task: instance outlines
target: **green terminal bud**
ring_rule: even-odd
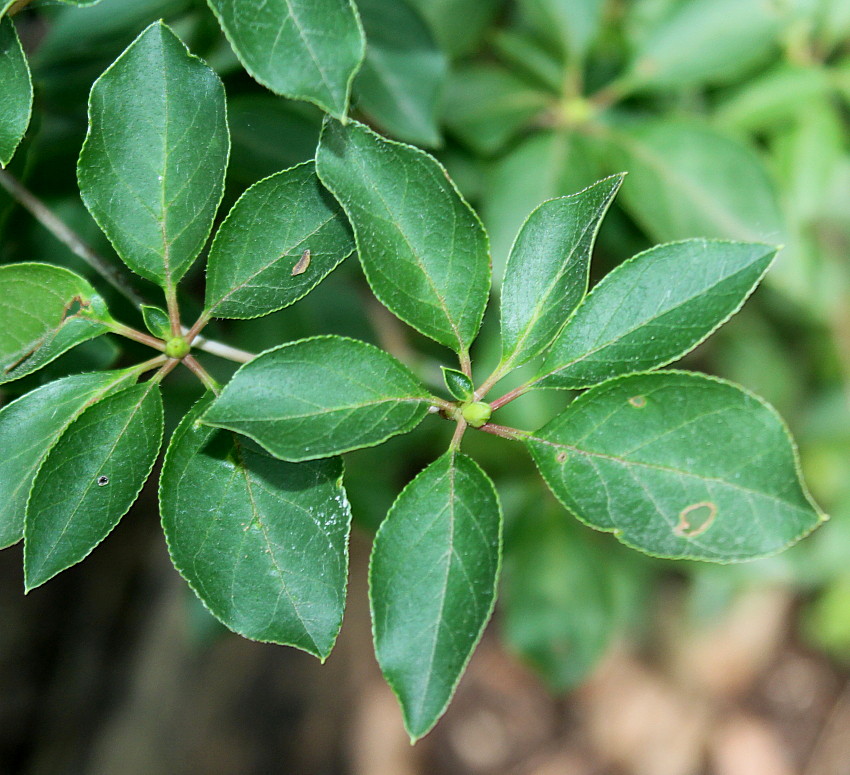
[[[471,426],[478,429],[489,421],[492,411],[491,406],[487,403],[478,401],[463,405],[461,408],[461,413],[465,421]]]
[[[181,359],[188,355],[191,349],[190,346],[183,337],[174,337],[166,342],[165,353],[169,358]]]

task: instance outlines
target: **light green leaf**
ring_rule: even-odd
[[[298,461],[328,457],[358,448],[376,445],[395,435],[409,431],[419,424],[429,409],[428,391],[409,370],[389,354],[364,342],[337,336],[321,336],[285,344],[262,353],[239,369],[203,417],[204,423],[236,431],[252,438],[275,456],[283,460]]]
[[[773,554],[801,539],[825,518],[810,499],[800,480],[796,450],[784,423],[768,404],[732,384],[685,371],[633,375],[609,381],[580,395],[564,412],[528,439],[529,448],[546,482],[564,506],[593,528],[613,532],[621,542],[652,555],[726,562],[746,560]]]
[[[638,125],[616,135],[621,155],[612,150],[614,162],[630,173],[620,198],[625,207],[654,240],[664,242],[695,237],[715,237],[751,241],[764,240],[776,243],[783,241],[784,226],[773,183],[760,159],[746,146],[705,126],[690,122],[656,121]]]
[[[466,354],[477,333],[489,295],[490,275],[487,234],[476,216],[435,158],[411,146],[385,140],[361,124],[329,122],[325,125],[317,154],[317,171],[322,182],[339,200],[353,225],[359,256],[371,288],[380,301],[397,316],[421,332],[461,354]]]
[[[9,163],[29,124],[32,106],[33,92],[28,63],[13,23],[8,19],[0,19],[0,169]]]
[[[309,100],[340,120],[346,115],[352,80],[363,59],[365,47],[364,35],[352,0],[268,0],[259,3],[254,0],[208,0],[237,56],[254,79],[276,93],[296,99]]]
[[[441,367],[445,384],[450,394],[459,401],[466,402],[473,400],[474,396],[474,384],[469,376],[460,371],[442,366]]]
[[[603,0],[521,0],[520,6],[524,13],[528,15],[542,35],[559,47],[562,53],[574,61],[583,59],[588,49],[599,33],[605,4]]]
[[[533,119],[547,109],[553,101],[552,95],[519,77],[509,70],[496,65],[476,63],[454,70],[448,80],[443,106],[443,122],[456,137],[478,154],[488,156],[496,154],[513,137]]]
[[[508,261],[501,296],[502,364],[511,368],[521,365],[542,352],[554,339],[584,297],[588,287],[591,252],[601,222],[623,179],[621,174],[607,178],[576,194],[544,202],[531,213],[519,231]]]
[[[502,0],[410,0],[411,4],[422,14],[429,24],[442,48],[454,57],[470,53],[474,50],[501,9]]]
[[[347,543],[351,514],[342,484],[342,466],[339,458],[298,464],[281,462],[238,435],[199,424],[198,419],[211,401],[209,395],[196,404],[177,427],[167,452],[160,481],[160,509],[169,551],[174,564],[206,606],[229,628],[250,639],[295,646],[324,659],[329,655],[342,622],[347,582]]]
[[[367,39],[366,57],[354,84],[357,107],[364,112],[380,127],[399,139],[422,146],[434,147],[440,145],[441,139],[438,123],[438,97],[447,73],[448,64],[446,58],[436,45],[429,30],[418,14],[403,0],[358,0],[357,4]]]
[[[163,409],[158,384],[151,381],[122,390],[92,405],[73,421],[49,452],[36,476],[27,506],[25,527],[24,565],[26,589],[31,590],[85,558],[112,530],[136,499],[151,471],[160,447],[163,431]]]
[[[501,549],[501,511],[493,483],[471,458],[450,451],[422,471],[400,494],[375,538],[370,567],[370,595],[376,656],[385,677],[401,703],[406,729],[413,740],[425,736],[444,712],[494,607]]]
[[[308,293],[354,250],[354,242],[346,217],[331,195],[318,183],[313,162],[308,162],[259,181],[241,196],[218,231],[211,247],[207,270],[206,309],[211,316],[225,318],[252,318],[268,314],[293,303]]]
[[[0,478],[0,549],[9,546],[22,539],[27,499],[35,476],[47,453],[67,427],[85,408],[117,390],[135,382],[136,374],[130,369],[68,376],[40,387],[20,397],[0,410]]]
[[[564,130],[539,132],[521,142],[493,163],[484,186],[482,206],[482,216],[491,239],[495,278],[501,279],[512,244],[527,214],[547,199],[577,191],[591,184],[601,176],[594,161],[592,141],[580,134]]]
[[[787,4],[767,2],[760,0],[688,0],[675,6],[672,12],[665,15],[657,26],[643,38],[629,69],[629,77],[641,85],[664,89],[730,82],[747,72],[764,60],[777,45],[778,33],[786,20]]]
[[[161,308],[153,305],[142,305],[141,310],[144,322],[147,329],[152,335],[160,339],[166,340],[170,339],[172,335],[170,319],[167,312]]]
[[[630,259],[613,270],[594,288],[558,336],[539,371],[537,385],[543,387],[574,388],[587,387],[621,374],[653,369],[678,359],[706,338],[738,310],[764,275],[776,254],[776,248],[762,244],[699,240],[689,240],[655,247]]]
[[[89,129],[78,163],[79,185],[84,202],[125,263],[134,271],[166,288],[172,288],[186,272],[206,242],[222,195],[229,148],[224,88],[216,74],[200,60],[190,54],[182,42],[160,21],[149,26],[93,85],[89,101]]]
[[[104,333],[111,319],[104,301],[84,279],[66,269],[45,264],[24,263],[4,265],[0,269],[0,384],[22,377],[40,368],[74,346]]]

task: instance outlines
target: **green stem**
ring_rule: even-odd
[[[44,227],[75,254],[84,261],[136,307],[140,307],[143,303],[142,299],[120,274],[92,249],[73,231],[65,224],[39,199],[6,170],[0,170],[0,185]]]
[[[208,390],[217,396],[220,394],[220,386],[214,379],[193,356],[187,355],[182,360],[184,365],[195,374]]]
[[[490,403],[491,409],[494,411],[519,397],[529,391],[534,383],[535,382],[526,383],[512,390],[491,402]]]
[[[459,449],[463,436],[468,426],[466,422],[462,419],[459,419],[456,426],[449,448],[452,451]]]
[[[488,423],[477,429],[484,432],[514,441],[524,441],[532,435],[528,432],[504,426],[492,423]]]
[[[140,375],[144,373],[160,366],[166,363],[168,359],[165,355],[161,355],[138,364],[130,368],[130,370],[136,372]]]
[[[166,298],[168,314],[170,322],[172,336],[176,338],[183,336],[183,328],[181,324],[179,307],[176,292],[174,285],[169,282],[164,290]]]
[[[137,330],[120,323],[114,321],[108,324],[111,332],[161,351],[165,351],[165,343],[149,334]]]

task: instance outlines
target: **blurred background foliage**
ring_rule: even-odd
[[[802,468],[814,495],[832,519],[811,537],[779,557],[739,566],[712,566],[651,560],[577,524],[550,497],[521,450],[502,440],[468,433],[466,444],[497,482],[506,515],[505,571],[495,627],[503,643],[560,693],[582,683],[614,640],[653,641],[648,609],[672,580],[685,598],[681,616],[695,628],[719,615],[751,588],[780,585],[801,601],[795,635],[840,664],[850,663],[850,265],[850,2],[834,0],[356,0],[368,38],[367,60],[355,83],[353,113],[388,135],[426,148],[440,159],[483,219],[491,235],[494,275],[499,280],[514,236],[528,213],[544,199],[577,191],[601,177],[625,169],[629,175],[600,233],[593,268],[594,278],[654,243],[700,236],[764,241],[785,246],[766,282],[740,314],[682,364],[731,379],[765,396],[786,418],[800,446]],[[85,131],[87,95],[93,81],[148,23],[163,16],[190,47],[217,70],[226,83],[233,147],[222,215],[248,184],[313,156],[321,123],[317,108],[275,96],[251,80],[240,66],[203,0],[105,0],[89,9],[54,5],[35,1],[14,18],[33,68],[37,96],[32,127],[9,169],[101,253],[119,264],[80,202],[74,168]],[[209,335],[253,351],[307,335],[337,333],[377,342],[411,364],[437,390],[446,353],[393,318],[372,298],[355,261],[351,259],[297,305],[260,321],[229,321],[210,326]],[[347,456],[347,483],[357,524],[366,536],[375,530],[403,483],[446,448],[450,425],[427,421],[416,432]],[[142,321],[88,268],[0,191],[0,262],[46,260],[87,275],[126,320]],[[3,388],[3,400],[65,373],[107,366],[142,353],[100,338],[78,348],[35,375]],[[534,391],[502,410],[500,423],[537,428],[570,400],[563,391]],[[498,358],[498,326],[489,314],[475,352],[480,380]],[[192,378],[172,377],[172,422],[198,395]],[[203,639],[229,637],[206,621],[200,605],[184,607]],[[200,304],[204,276],[199,264],[188,278],[185,305]],[[230,365],[207,356],[204,363],[217,377],[226,378]],[[6,595],[4,601],[25,618],[28,601]],[[158,304],[157,290],[136,277],[139,292]]]

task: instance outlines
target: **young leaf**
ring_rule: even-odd
[[[168,340],[172,338],[171,325],[169,317],[167,312],[159,307],[151,305],[142,305],[141,310],[146,327],[151,334],[159,339]]]
[[[622,374],[653,369],[676,360],[706,338],[738,310],[765,274],[777,251],[774,247],[760,244],[701,240],[689,240],[655,247],[636,256],[614,269],[593,289],[561,332],[545,358],[537,384],[542,387],[583,388]]]
[[[6,17],[0,20],[0,168],[4,167],[11,159],[29,124],[32,105],[33,91],[28,63],[13,23]]]
[[[437,161],[421,150],[381,138],[362,124],[326,122],[317,153],[317,169],[320,178],[341,203],[353,226],[359,255],[372,291],[394,314],[429,337],[465,355],[481,323],[489,292],[490,274],[487,236],[480,222]]]
[[[773,184],[764,165],[749,147],[708,127],[692,122],[666,120],[643,123],[615,135],[615,147],[609,151],[618,165],[629,170],[629,179],[622,192],[621,203],[655,240],[663,242],[696,237],[715,237],[750,241],[765,240],[780,243],[785,229]]]
[[[544,202],[530,214],[517,236],[508,260],[501,298],[502,363],[514,367],[523,364],[543,351],[555,338],[586,293],[588,284],[590,260],[594,242],[603,217],[622,182],[624,175],[614,175],[576,194]]]
[[[197,420],[211,401],[209,396],[199,401],[180,423],[170,443],[160,479],[160,506],[162,522],[173,563],[213,614],[232,630],[251,639],[295,646],[324,659],[329,655],[342,622],[347,579],[347,541],[351,514],[342,484],[342,465],[338,458],[296,464],[279,461],[235,434],[202,425]]]
[[[45,264],[24,263],[0,266],[0,292],[2,296],[0,307],[0,384],[22,377],[42,367],[72,347],[102,334],[108,330],[106,323],[111,321],[105,302],[84,279],[66,269]]]
[[[725,562],[746,560],[773,554],[801,539],[825,518],[809,497],[801,481],[796,450],[784,423],[769,405],[735,385],[698,374],[682,372],[659,372],[652,374],[636,374],[607,382],[582,394],[565,411],[528,439],[530,450],[544,479],[563,505],[589,526],[614,533],[621,542],[652,555]]]
[[[385,677],[400,701],[407,731],[414,740],[425,735],[444,712],[494,607],[501,549],[501,511],[493,483],[471,458],[450,451],[422,471],[400,494],[375,538],[370,567],[370,595],[376,656]]]
[[[428,28],[418,14],[407,3],[396,0],[358,0],[357,4],[367,39],[366,57],[354,84],[357,106],[376,121],[380,127],[402,140],[419,145],[433,147],[441,143],[437,112],[439,93],[448,69],[447,59],[436,45]]]
[[[467,375],[460,371],[442,366],[441,368],[446,386],[450,394],[459,401],[465,402],[473,400],[474,396],[474,384],[471,379]]]
[[[0,491],[0,549],[9,546],[22,539],[27,499],[35,476],[47,453],[68,426],[87,407],[113,392],[135,382],[136,374],[130,370],[73,375],[54,381],[25,394],[0,410]]]
[[[379,444],[392,436],[413,430],[427,413],[429,398],[427,390],[409,370],[389,354],[364,342],[337,336],[322,336],[285,344],[262,353],[239,369],[218,398],[202,417],[202,422],[236,431],[252,438],[278,458],[295,462],[332,456],[355,449]]]
[[[311,290],[355,249],[349,225],[337,203],[319,184],[313,162],[307,162],[259,181],[241,196],[219,229],[210,250],[207,270],[206,311],[214,317],[229,318],[252,318],[268,314],[295,302]],[[299,267],[306,250],[309,262]]]
[[[222,194],[229,149],[224,88],[216,73],[193,55],[162,21],[148,27],[101,76],[92,87],[89,102],[89,129],[78,163],[78,180],[84,203],[127,265],[136,272],[166,288],[172,288],[187,270],[207,240]]]
[[[363,33],[353,0],[269,0],[259,3],[254,0],[208,0],[237,56],[254,79],[276,93],[295,99],[308,100],[341,120],[347,113],[351,82],[363,59],[365,46]]]
[[[85,558],[112,530],[136,499],[150,473],[159,451],[163,432],[163,410],[158,384],[151,381],[122,390],[92,405],[71,423],[47,455],[35,479],[27,506],[25,526],[24,566],[26,589],[31,590]]]

